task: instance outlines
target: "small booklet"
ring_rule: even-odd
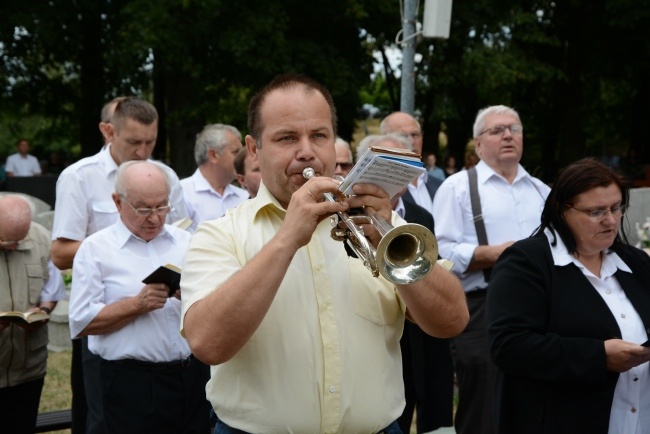
[[[12,311],[7,312],[0,312],[0,320],[7,321],[16,322],[33,323],[39,321],[47,320],[50,318],[49,314],[43,311],[26,312]]]
[[[172,264],[166,264],[159,267],[144,279],[142,282],[146,284],[155,283],[163,283],[168,285],[170,289],[169,296],[173,296],[176,290],[180,288],[181,269]]]
[[[352,187],[358,183],[367,183],[377,185],[386,191],[391,199],[426,170],[418,153],[402,149],[376,146],[365,151],[348,175],[340,185],[339,190],[348,196],[353,194]]]

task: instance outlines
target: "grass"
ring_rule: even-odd
[[[47,367],[47,373],[39,407],[39,412],[47,412],[67,409],[71,408],[71,400],[72,396],[70,383],[71,351],[61,351],[59,352],[49,352]],[[66,434],[70,434],[72,430],[58,430],[53,433]]]

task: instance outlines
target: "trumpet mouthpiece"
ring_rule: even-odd
[[[314,168],[308,167],[303,170],[302,175],[305,179],[309,179],[313,177],[315,174]]]

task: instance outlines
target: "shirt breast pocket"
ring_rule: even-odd
[[[93,214],[95,222],[96,230],[100,230],[109,226],[116,222],[117,218],[117,209],[115,203],[112,201],[103,201],[101,202],[93,202],[92,205]]]
[[[370,271],[361,265],[362,269],[358,270],[351,269],[350,276],[355,309],[355,313],[365,319],[379,326],[391,324],[399,319],[402,309],[394,285],[382,278],[375,278],[371,276]]]
[[[35,305],[38,301],[45,284],[45,280],[47,277],[47,272],[41,264],[25,264],[25,268],[27,276],[28,286],[29,300],[30,304]]]

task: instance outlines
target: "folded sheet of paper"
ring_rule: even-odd
[[[352,187],[358,183],[367,183],[379,186],[392,198],[426,170],[418,154],[411,151],[396,148],[378,147],[371,147],[363,154],[348,175],[340,185],[339,190],[348,196],[353,194]]]

